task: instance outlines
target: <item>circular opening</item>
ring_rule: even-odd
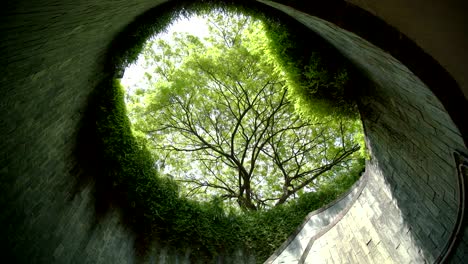
[[[123,197],[123,203],[135,219],[133,222],[140,234],[146,238],[151,234],[177,248],[190,250],[196,247],[196,255],[191,255],[194,259],[225,255],[232,255],[234,251],[241,250],[245,256],[255,256],[259,262],[267,257],[298,225],[306,214],[312,210],[310,201],[314,199],[333,200],[333,196],[311,196],[311,200],[305,199],[296,199],[284,206],[275,207],[270,210],[245,214],[240,217],[234,212],[226,213],[221,199],[214,199],[208,202],[198,202],[179,196],[178,187],[170,177],[162,177],[153,169],[155,162],[148,151],[138,145],[130,129],[130,123],[124,116],[123,92],[118,83],[114,82],[111,86],[111,96],[116,100],[109,106],[120,114],[106,119],[100,124],[101,132],[108,132],[119,137],[109,140],[106,134],[103,150],[108,157],[116,157],[116,162],[107,167],[109,179],[114,179],[114,185]],[[362,54],[355,48],[353,53],[339,46],[340,51],[349,56],[372,80],[380,85],[374,88],[383,88],[377,92],[370,86],[371,95],[365,94],[361,100],[360,111],[365,115],[371,130],[373,155],[379,158],[373,162],[378,170],[385,170],[381,179],[395,188],[394,182],[399,175],[391,171],[388,166],[400,169],[399,165],[410,162],[413,166],[412,151],[422,154],[437,151],[438,145],[418,145],[428,149],[424,153],[414,146],[413,140],[419,137],[409,136],[421,131],[420,127],[408,122],[401,122],[405,118],[418,119],[417,114],[420,113],[423,121],[435,121],[430,113],[413,112],[399,120],[395,113],[402,113],[392,95],[401,93],[394,86],[392,81],[381,77],[390,76],[400,81],[400,77],[405,76],[420,88],[420,92],[427,94],[426,87],[402,70],[399,63],[386,56],[372,56],[362,59],[355,54]],[[136,58],[144,41],[154,31],[154,27],[142,28],[138,27],[125,32],[133,37],[131,42],[120,45],[117,54],[112,61],[113,66],[117,65],[117,75],[122,77],[124,67]],[[410,203],[399,203],[399,208],[409,223],[414,220],[411,215],[414,208]],[[338,39],[329,38],[329,42],[340,45],[344,43],[359,47],[361,43],[357,37],[351,41],[342,38],[341,32]],[[421,185],[401,184],[395,195],[401,197]],[[169,4],[161,6],[157,10],[177,10],[190,13],[185,9]],[[164,18],[168,24],[175,14],[153,13],[153,17]],[[381,146],[389,146],[392,165],[386,165],[385,150]],[[392,120],[397,120],[405,129],[403,134],[393,128]],[[426,176],[422,173],[408,176],[415,181],[424,181]],[[414,99],[406,102],[409,106],[426,103],[412,97],[402,97]],[[427,211],[421,212],[431,219],[432,223],[441,224]],[[269,17],[282,17],[281,13],[270,13],[260,8]],[[417,240],[415,248],[427,246],[423,240]],[[432,105],[445,110],[429,97],[427,98]],[[377,63],[380,67],[373,68],[369,61]],[[424,195],[425,191],[418,191],[416,197]],[[291,29],[300,29],[301,25],[295,24]],[[440,202],[442,198],[436,194],[434,199]],[[426,127],[428,123],[418,122],[421,127]],[[156,25],[154,20],[144,25]],[[411,146],[401,151],[399,146]],[[386,93],[390,100],[381,99]],[[324,41],[318,36],[316,44]],[[124,143],[119,145],[112,145],[108,142]],[[434,190],[430,181],[428,191]],[[397,178],[401,182],[408,182],[403,178]],[[338,101],[328,100],[328,105]],[[117,122],[109,125],[109,119]],[[325,32],[332,28],[322,27]],[[364,45],[366,53],[370,46]],[[126,177],[129,175],[140,175],[137,177]],[[355,96],[354,90],[349,96]],[[401,175],[406,175],[404,168]],[[400,76],[394,72],[402,72]],[[382,109],[383,104],[388,110]],[[308,31],[308,36],[314,36]],[[304,54],[302,49],[298,54]],[[385,113],[382,119],[380,113]],[[386,191],[393,193],[394,189]]]
[[[320,94],[336,94],[338,100],[344,101],[343,90],[350,89],[348,72],[344,66],[334,68],[324,63],[317,50],[309,51],[310,59],[295,63],[291,53],[298,48],[292,41],[296,36],[287,33],[286,27],[271,21],[263,21],[238,13],[216,10],[201,16],[191,17],[176,23],[172,27],[186,30],[192,25],[198,25],[190,32],[178,32],[172,28],[162,36],[152,38],[146,43],[137,63],[127,70],[122,81],[126,87],[126,104],[134,133],[153,155],[160,175],[168,176],[179,182],[181,196],[207,202],[215,197],[222,199],[227,207],[234,210],[264,210],[284,203],[307,192],[314,192],[329,185],[352,183],[363,169],[362,157],[359,151],[359,143],[363,136],[360,122],[351,111],[321,102]],[[354,110],[352,103],[340,102]],[[278,60],[289,55],[290,59]]]
[[[281,14],[271,10],[272,14],[265,13],[254,7],[221,7],[264,19],[267,26],[274,27],[281,20],[289,31],[273,31],[273,52],[262,45],[263,50],[256,50],[253,44],[265,45],[259,41],[245,44],[251,45],[250,53],[270,51],[276,58],[253,57],[248,59],[258,59],[272,70],[277,78],[283,78],[283,83],[269,92],[277,99],[286,96],[284,87],[301,89],[291,96],[287,115],[293,116],[294,103],[301,114],[300,122],[329,123],[323,129],[299,133],[291,137],[301,144],[305,134],[312,133],[318,135],[316,144],[325,152],[331,153],[330,157],[317,159],[315,166],[300,171],[296,176],[308,170],[317,175],[317,180],[291,181],[290,185],[276,187],[278,194],[287,193],[287,197],[280,203],[261,204],[262,193],[257,193],[257,202],[243,207],[248,196],[242,197],[248,179],[244,181],[234,203],[223,203],[222,194],[196,202],[181,193],[173,178],[164,176],[162,171],[155,168],[161,165],[161,159],[152,156],[152,147],[141,143],[149,139],[148,135],[138,137],[138,133],[144,131],[131,130],[131,125],[126,115],[123,90],[118,80],[111,80],[105,93],[107,97],[100,108],[103,113],[98,121],[98,130],[102,138],[102,150],[106,158],[104,166],[108,178],[112,183],[135,228],[147,241],[156,236],[177,249],[197,248],[192,257],[199,258],[233,254],[236,250],[242,250],[244,254],[254,256],[259,261],[265,260],[297,227],[308,213],[333,200],[349,188],[359,175],[364,165],[358,157],[357,139],[361,126],[352,101],[353,94],[339,84],[353,85],[353,72],[343,59],[317,37],[317,50],[310,50],[304,45],[298,45],[301,31],[306,30],[303,26]],[[176,10],[157,14],[159,21],[152,20],[155,14],[145,15],[146,23],[140,24],[130,35],[134,37],[127,43],[122,42],[111,62],[117,66],[116,76],[122,77],[124,67],[135,60],[145,41],[152,33],[160,31],[181,13],[187,15],[192,11],[202,13],[214,7],[196,3],[192,9],[172,6],[159,7],[156,12],[163,10]],[[313,94],[314,90],[306,90],[315,82],[317,88],[321,83],[326,89],[337,85],[342,91],[329,92],[325,89],[316,89],[317,98],[310,101],[304,100],[304,94]],[[323,106],[314,117],[312,106],[322,102]],[[265,174],[272,169],[259,162]],[[173,103],[175,99],[169,96],[162,103]],[[211,63],[219,63],[223,56],[219,56],[216,60],[205,60]],[[186,38],[192,45],[199,44],[194,38]],[[274,155],[273,147],[261,151]],[[173,83],[182,82],[188,77],[181,75],[183,79],[173,80]],[[212,110],[212,117],[220,114],[221,110]],[[265,71],[261,77],[252,79],[270,78]],[[286,145],[281,145],[282,150],[291,152]],[[315,60],[324,52],[329,56]],[[330,168],[333,163],[338,169],[333,172]],[[235,204],[246,210],[234,210]],[[193,74],[191,82],[200,80]],[[236,51],[249,51],[244,46]],[[348,177],[347,172],[353,173],[355,177]],[[287,38],[277,33],[288,33]],[[311,156],[309,151],[303,151],[305,155]],[[256,133],[251,133],[246,136],[254,137]],[[295,195],[300,197],[288,202]],[[313,144],[313,140],[301,145]],[[293,190],[300,185],[305,188]],[[250,34],[253,39],[259,34]],[[343,74],[343,68],[350,71]],[[326,63],[325,58],[334,63]],[[209,67],[224,66],[214,64]],[[319,71],[325,76],[317,76]],[[340,133],[336,138],[332,133]],[[245,130],[249,124],[243,124]],[[230,59],[222,62],[228,64]],[[271,100],[265,97],[264,102]],[[274,182],[274,177],[268,180]],[[347,129],[352,133],[346,134]],[[257,210],[267,208],[271,210]]]

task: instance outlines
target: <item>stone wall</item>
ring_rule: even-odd
[[[451,243],[460,204],[457,166],[453,155],[454,151],[467,152],[462,136],[442,105],[425,84],[406,67],[387,53],[352,33],[347,32],[328,22],[279,4],[270,4],[284,11],[323,37],[356,65],[371,82],[362,92],[359,101],[361,116],[365,130],[367,143],[372,157],[366,168],[369,174],[369,184],[346,216],[333,229],[316,241],[305,261],[309,263],[324,263],[328,261],[339,263],[376,263],[382,260],[391,260],[396,263],[425,262],[433,263],[444,257]],[[456,262],[468,258],[468,252],[460,250],[454,260]],[[461,247],[465,248],[467,236],[465,236]]]
[[[3,259],[10,263],[117,263],[183,261],[186,256],[172,256],[168,249],[158,249],[150,260],[141,260],[135,250],[135,237],[122,223],[117,209],[111,207],[98,214],[94,190],[95,174],[76,156],[76,148],[90,143],[78,138],[90,94],[105,76],[103,69],[107,48],[118,33],[138,15],[163,2],[153,0],[121,1],[18,0],[5,2],[0,12],[0,84],[1,90],[0,149],[0,205],[2,209],[0,235]],[[354,35],[346,33],[332,25],[293,10],[284,9],[327,39],[359,67],[373,83],[361,98],[361,110],[369,144],[373,158],[369,168],[373,176],[369,178],[368,186],[353,207],[335,227],[314,242],[307,259],[322,256],[321,261],[331,260],[340,261],[336,256],[358,262],[362,259],[376,261],[381,258],[392,260],[435,261],[444,250],[455,224],[458,206],[458,188],[452,152],[456,148],[465,149],[460,134],[438,101],[421,81],[395,59]],[[467,247],[464,241],[458,248],[455,262],[467,257]]]
[[[468,7],[467,2],[462,0],[414,0],[410,1],[402,0],[345,0],[366,10],[385,21],[413,40],[417,45],[421,47],[441,64],[453,77],[459,84],[464,93],[465,97],[468,97],[468,77],[466,68],[459,65],[465,65],[465,63],[468,59],[468,52],[466,48],[468,45],[468,37],[466,25],[468,24],[468,16],[465,14]],[[448,44],[451,48],[446,48]]]
[[[368,173],[364,172],[360,179],[351,187],[349,191],[345,193],[334,201],[323,207],[308,214],[301,226],[271,255],[265,263],[268,264],[291,263],[297,263],[308,255],[315,240],[327,232],[340,222],[343,216],[347,214],[349,210],[360,196],[367,183]]]
[[[86,141],[76,142],[91,91],[104,78],[103,65],[108,46],[118,33],[138,15],[162,1],[80,1],[50,0],[45,1],[8,1],[2,4],[0,15],[0,76],[1,96],[0,100],[1,122],[0,127],[1,219],[0,240],[5,263],[132,263],[136,259],[132,234],[120,223],[118,210],[111,210],[96,222],[93,175],[86,175],[83,164],[77,159],[75,151],[78,144],[83,145]]]

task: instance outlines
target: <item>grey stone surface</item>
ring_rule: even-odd
[[[103,65],[107,47],[115,36],[138,15],[164,1],[152,0],[123,1],[18,0],[4,2],[0,11],[0,112],[0,180],[1,229],[2,259],[4,263],[131,263],[139,261],[134,248],[134,236],[122,223],[117,209],[112,209],[96,223],[92,180],[77,188],[77,183],[88,177],[73,152],[77,143],[77,137],[91,91],[104,78]],[[390,56],[354,35],[340,30],[335,26],[292,10],[286,10],[326,38],[361,69],[374,84],[360,100],[367,137],[373,159],[368,169],[372,176],[362,196],[336,226],[313,243],[313,247],[307,256],[307,261],[338,263],[413,262],[434,262],[446,244],[454,225],[458,207],[458,189],[452,155],[454,149],[465,149],[460,134],[437,99],[408,69]],[[158,248],[148,262],[157,263],[163,261],[179,263],[188,261],[186,256],[175,255],[167,249]],[[457,250],[453,263],[467,262],[467,232]],[[253,260],[237,256],[236,262],[252,262]],[[465,78],[461,71],[457,70],[457,76]]]
[[[94,209],[93,182],[75,190],[77,182],[86,177],[74,154],[77,136],[90,93],[103,78],[103,64],[107,47],[120,30],[138,15],[161,1],[52,1],[9,1],[3,4],[0,14],[0,66],[2,74],[0,78],[1,93],[0,106],[2,114],[0,129],[0,148],[1,198],[2,212],[0,218],[2,225],[1,238],[4,263],[132,263],[135,259],[132,234],[121,225],[118,210],[111,210],[99,223],[95,222]]]
[[[414,0],[410,1],[402,0],[345,0],[348,2],[355,4],[379,17],[413,40],[444,66],[457,81],[463,90],[466,98],[468,95],[468,73],[466,67],[461,67],[468,59],[468,52],[465,50],[468,45],[468,36],[465,25],[468,24],[468,19],[465,13],[467,9],[466,1],[458,0],[447,0],[443,1],[435,0]],[[450,48],[446,47],[450,44]]]
[[[466,147],[458,130],[439,101],[425,85],[401,63],[388,54],[357,36],[321,19],[300,12],[279,4],[271,4],[292,16],[305,25],[322,36],[353,62],[373,82],[359,99],[362,120],[365,128],[367,142],[372,158],[367,166],[370,176],[368,186],[359,199],[337,226],[315,242],[306,259],[306,263],[347,263],[338,252],[348,248],[353,248],[351,254],[362,254],[372,263],[380,262],[407,263],[434,263],[451,241],[450,236],[454,229],[460,202],[457,198],[459,190],[455,160],[452,153],[456,150],[466,151]],[[347,243],[353,239],[353,244]]]
[[[278,252],[276,252],[264,263],[271,263],[275,264],[286,263],[297,263],[301,261],[302,256],[310,250],[310,246],[314,239],[322,233],[334,227],[334,226],[352,205],[357,198],[361,193],[365,185],[367,178],[367,174],[363,174],[361,178],[352,188],[349,192],[331,203],[317,210],[312,212],[305,218],[304,222],[288,240],[279,248]]]

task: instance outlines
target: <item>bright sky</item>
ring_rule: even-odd
[[[186,18],[181,18],[168,27],[167,32],[159,34],[152,38],[161,38],[170,43],[171,37],[174,32],[186,32],[191,34],[197,36],[202,39],[208,35],[208,28],[207,21],[205,18],[198,16],[193,16],[188,19]],[[143,56],[139,56],[139,57],[135,64],[133,64],[126,69],[123,77],[121,83],[125,88],[130,89],[134,87],[143,80],[145,69],[142,67],[143,63]]]

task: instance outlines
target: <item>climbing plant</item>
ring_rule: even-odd
[[[214,11],[205,16],[209,30],[208,36],[204,39],[188,34],[176,34],[170,42],[156,38],[146,44],[142,54],[146,65],[143,86],[127,96],[127,103],[135,132],[141,136],[157,158],[159,169],[180,183],[183,195],[208,201],[212,195],[219,197],[230,205],[246,210],[259,210],[282,204],[294,197],[302,195],[305,191],[319,188],[321,182],[349,172],[353,166],[358,166],[359,146],[356,138],[361,132],[354,119],[349,120],[343,117],[310,113],[299,113],[289,95],[291,90],[285,73],[273,54],[262,22],[245,15]],[[306,66],[306,74],[316,74],[308,79],[318,79],[316,86],[323,85],[319,89],[329,89],[326,69],[318,73]],[[286,29],[280,28],[270,35],[280,35]]]
[[[132,129],[124,99],[124,90],[117,79],[128,64],[134,61],[144,45],[144,41],[152,35],[162,31],[173,19],[181,15],[202,14],[217,9],[250,15],[269,23],[278,22],[281,14],[258,7],[255,3],[242,1],[228,5],[221,1],[204,1],[198,2],[171,1],[142,16],[120,34],[111,47],[108,69],[114,73],[96,90],[95,121],[99,152],[97,154],[101,178],[111,189],[117,203],[122,207],[125,217],[135,231],[147,241],[157,240],[175,248],[195,248],[191,255],[193,259],[203,262],[211,262],[216,256],[232,254],[237,248],[256,256],[257,262],[263,262],[297,227],[308,213],[331,201],[347,190],[359,176],[363,167],[363,161],[359,160],[361,166],[356,166],[347,174],[336,175],[333,181],[325,181],[314,191],[304,193],[300,198],[291,200],[268,210],[239,212],[226,207],[218,196],[205,201],[194,201],[180,194],[180,186],[170,177],[165,176],[157,167],[158,156]],[[288,68],[283,65],[285,74],[292,69],[300,73],[296,66]],[[290,45],[291,55],[297,47]]]

